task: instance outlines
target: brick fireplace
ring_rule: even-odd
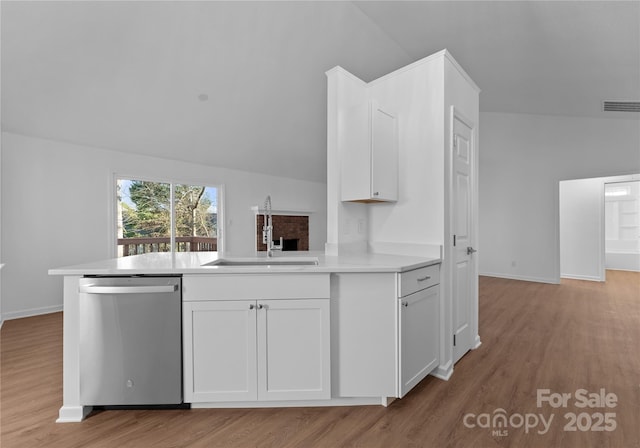
[[[273,234],[273,239],[278,245],[281,236],[283,239],[284,251],[309,251],[309,216],[280,215],[272,214]],[[256,225],[257,251],[266,251],[266,245],[262,243],[262,230],[264,223],[264,215],[258,214],[256,217]]]

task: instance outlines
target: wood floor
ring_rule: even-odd
[[[609,270],[606,284],[581,281],[563,281],[560,286],[483,277],[480,281],[480,333],[483,345],[461,359],[448,383],[429,376],[402,400],[397,400],[389,407],[292,408],[243,410],[100,411],[81,423],[54,424],[62,399],[62,317],[60,313],[5,322],[1,332],[1,448],[26,447],[154,447],[574,447],[640,447],[640,274]],[[575,392],[579,389],[617,394],[617,407],[576,408]],[[567,408],[553,408],[546,403],[536,407],[537,389],[549,389],[551,393],[571,393]],[[543,423],[529,429],[518,427],[524,418],[534,424],[533,413],[552,420],[545,435]],[[565,431],[566,413],[585,413],[574,426],[577,431]],[[494,426],[484,419],[502,413],[508,417],[507,427]],[[597,423],[597,413],[616,413],[607,425]],[[615,425],[614,431],[583,431],[593,422],[596,428]]]

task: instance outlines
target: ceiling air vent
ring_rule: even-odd
[[[640,102],[636,101],[603,101],[603,111],[608,112],[640,112]]]

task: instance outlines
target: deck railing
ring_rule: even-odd
[[[122,246],[122,256],[134,255],[155,252],[167,252],[171,250],[169,237],[153,237],[149,238],[118,238],[118,246]],[[185,237],[176,237],[176,252],[190,252],[213,251],[217,251],[217,238],[190,236]]]

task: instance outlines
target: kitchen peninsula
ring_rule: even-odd
[[[183,356],[184,401],[194,407],[252,407],[387,404],[395,398],[400,398],[438,366],[439,346],[439,258],[371,254],[332,256],[310,252],[276,256],[270,260],[265,257],[238,257],[203,252],[199,253],[154,253],[108,260],[50,270],[50,274],[64,276],[64,398],[58,422],[82,421],[93,409],[80,401],[79,342],[79,280],[86,276],[182,276]],[[223,341],[207,340],[226,323],[229,334]],[[255,340],[246,344],[247,335]]]
[[[83,402],[79,359],[81,334],[80,304],[85,302],[78,286],[84,276],[174,276],[171,292],[182,291],[173,309],[182,315],[182,388],[184,402],[194,407],[251,407],[386,404],[403,396],[429,374],[449,380],[455,363],[468,351],[479,347],[477,238],[478,230],[478,87],[446,49],[370,82],[365,82],[338,66],[327,72],[327,229],[324,252],[298,252],[295,257],[258,255],[258,249],[247,256],[218,253],[153,253],[51,270],[51,275],[64,275],[64,402],[57,421],[81,421],[97,403]],[[264,204],[263,239],[269,253],[284,246],[273,242],[270,194]],[[140,383],[126,376],[118,385],[134,390]]]

